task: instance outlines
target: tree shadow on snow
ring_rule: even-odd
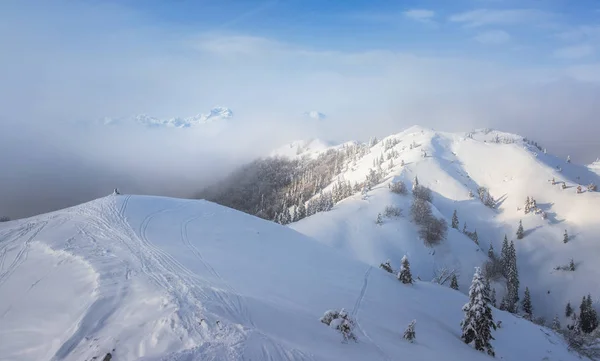
[[[495,201],[495,208],[498,209],[499,212],[503,212],[498,208],[502,206],[502,205],[508,197],[507,194],[505,194],[503,195]]]
[[[531,229],[529,229],[524,231],[524,237],[526,237],[533,233],[539,229],[543,227],[540,225],[539,225]]]

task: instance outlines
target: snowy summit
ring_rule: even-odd
[[[102,124],[109,125],[129,123],[133,123],[147,127],[152,128],[170,127],[171,128],[188,128],[196,126],[230,119],[233,117],[233,113],[229,108],[221,107],[215,107],[208,112],[185,118],[178,117],[162,119],[142,114],[129,119],[122,119],[106,118],[102,120]]]
[[[307,117],[316,120],[323,120],[327,118],[328,117],[324,114],[313,110],[314,111],[310,111],[303,113],[305,117]]]

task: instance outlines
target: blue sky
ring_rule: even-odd
[[[313,48],[352,51],[379,49],[416,52],[429,55],[437,54],[456,55],[470,54],[481,57],[503,57],[506,61],[543,62],[575,61],[580,59],[597,60],[595,46],[600,36],[600,4],[591,0],[520,0],[397,1],[342,1],[286,0],[259,1],[249,0],[201,1],[179,0],[172,1],[148,0],[124,0],[116,3],[135,9],[148,21],[154,21],[162,26],[184,28],[188,31],[230,33],[240,33],[308,46]],[[581,26],[590,26],[589,32],[581,31]],[[574,33],[569,39],[564,34]],[[573,35],[580,30],[580,36]]]

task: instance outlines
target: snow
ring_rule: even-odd
[[[315,120],[323,120],[327,118],[328,117],[324,114],[314,110],[313,111],[309,111],[304,113],[304,116]]]
[[[233,113],[229,108],[221,107],[215,107],[207,113],[184,118],[178,117],[168,118],[162,119],[143,114],[127,119],[111,118],[107,117],[101,120],[101,125],[112,125],[132,123],[144,126],[150,128],[160,128],[164,127],[175,128],[188,128],[200,125],[227,120],[233,117]]]
[[[112,195],[71,208],[22,220],[0,223],[0,353],[2,360],[79,360],[102,359],[109,351],[114,360],[397,360],[489,360],[487,356],[460,341],[461,309],[468,299],[459,292],[438,285],[416,281],[414,285],[403,285],[395,277],[288,228],[208,202],[144,196]],[[494,319],[502,321],[504,327],[493,333],[497,358],[505,360],[576,360],[577,356],[568,352],[562,340],[551,331],[494,309]],[[356,323],[357,342],[342,343],[342,335],[319,321],[326,310],[345,308]],[[412,234],[415,251],[408,252],[412,265],[420,249],[408,224],[382,225],[391,238],[393,228],[405,230],[395,236],[398,242]],[[418,320],[416,340],[411,344],[401,338],[405,327],[411,320]],[[349,206],[370,208],[359,201],[348,201]],[[448,243],[464,241],[460,235],[453,235]],[[476,253],[472,243],[463,249]],[[393,246],[374,237],[372,241]]]
[[[329,212],[319,213],[288,226],[346,254],[374,266],[390,258],[394,269],[398,269],[403,255],[408,255],[413,275],[427,281],[433,279],[436,269],[454,269],[458,272],[460,290],[466,294],[476,266],[480,266],[487,258],[487,251],[491,242],[498,253],[505,234],[516,242],[521,299],[526,286],[530,288],[535,317],[544,316],[549,322],[558,314],[563,325],[571,322],[564,317],[564,307],[568,301],[578,305],[582,297],[590,292],[596,301],[600,295],[600,287],[596,281],[600,276],[596,258],[600,251],[597,236],[600,232],[600,193],[584,191],[581,195],[574,192],[579,183],[585,189],[590,182],[600,184],[600,176],[585,166],[569,163],[525,143],[523,137],[488,129],[477,130],[467,133],[447,133],[416,126],[383,139],[371,148],[370,153],[344,169],[338,178],[352,182],[363,182],[374,162],[384,151],[384,140],[394,138],[400,141],[393,149],[399,152],[392,169],[388,170],[388,159],[382,164],[386,178],[364,197],[357,194],[340,202]],[[435,217],[442,217],[450,224],[455,208],[460,222],[459,230],[449,229],[447,240],[432,248],[426,247],[418,237],[418,228],[410,219],[409,213],[412,196],[394,194],[387,189],[390,182],[403,181],[410,188],[415,177],[433,191],[433,212]],[[403,208],[405,217],[398,219],[385,219],[382,225],[375,224],[376,216],[389,205]],[[485,186],[498,202],[495,210],[484,206],[477,197],[478,186]],[[543,220],[541,214],[523,213],[526,196],[534,196],[538,205],[548,216]],[[465,221],[470,232],[477,230],[480,246],[460,232]],[[556,266],[568,264],[572,257],[578,267],[575,272],[555,271]],[[520,220],[524,223],[525,237],[518,241],[515,234]],[[503,283],[494,284],[500,301],[505,291]],[[566,245],[562,241],[565,228],[573,238]],[[553,177],[559,182],[565,181],[568,189],[550,183]],[[497,137],[515,142],[507,144],[493,142]],[[469,191],[475,194],[475,198],[469,198]],[[418,147],[409,149],[413,141]],[[426,151],[427,157],[422,156],[422,150]],[[407,165],[400,166],[402,159]]]

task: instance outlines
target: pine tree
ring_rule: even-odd
[[[523,311],[528,317],[528,319],[532,319],[532,314],[533,308],[531,303],[530,292],[528,288],[529,287],[526,287],[523,300],[522,301],[522,307]]]
[[[522,239],[524,236],[524,230],[522,224],[522,220],[521,222],[520,220],[518,229],[516,233],[517,237],[517,239]]]
[[[564,243],[568,243],[569,239],[568,232],[567,234],[567,230],[565,230],[563,240]]]
[[[376,224],[379,225],[383,224],[383,218],[381,213],[378,213],[376,221]]]
[[[575,269],[575,265],[573,259],[570,260],[569,269],[571,271],[575,271],[576,267]]]
[[[402,257],[401,263],[401,267],[400,272],[399,272],[397,277],[402,283],[407,284],[412,284],[413,280],[412,275],[410,269],[410,265],[407,257],[406,255]]]
[[[503,275],[506,279],[507,275],[509,260],[509,245],[508,240],[506,234],[502,244],[501,255],[501,262],[503,273]]]
[[[573,313],[573,309],[570,303],[571,302],[568,302],[565,309],[565,315],[566,317],[570,317]]]
[[[476,230],[475,230],[471,237],[472,239],[475,243],[476,244],[478,245],[479,244],[478,239],[478,235]]]
[[[412,343],[416,336],[415,329],[416,320],[413,320],[408,326],[404,332],[403,338],[407,340]]]
[[[507,295],[506,310],[512,313],[516,313],[519,299],[519,283],[518,272],[515,246],[512,240],[508,249],[507,280]]]
[[[453,273],[450,285],[450,289],[451,288],[455,290],[458,290],[459,288],[456,275],[454,274]]]
[[[459,224],[458,215],[457,217],[457,212],[458,211],[454,210],[451,223],[451,227],[455,229],[458,229]]]
[[[413,181],[413,188],[419,185],[419,181],[417,176],[416,175]]]
[[[591,295],[588,294],[587,298],[584,296],[581,303],[580,308],[579,323],[581,331],[585,333],[590,333],[598,327],[598,319],[597,314],[592,304]]]
[[[475,349],[484,352],[491,356],[496,356],[490,341],[494,339],[491,333],[492,328],[496,329],[493,319],[492,311],[489,304],[490,303],[488,291],[489,287],[487,287],[479,268],[476,269],[469,292],[469,302],[463,306],[465,317],[461,323],[462,331],[461,339],[467,344],[474,343]]]
[[[466,234],[467,232],[467,226],[466,222],[464,222],[463,227],[463,228],[462,232]]]
[[[490,259],[494,260],[496,257],[494,251],[493,245],[494,244],[490,243],[490,246],[488,250],[488,254],[487,254]]]
[[[490,296],[490,304],[495,307],[496,307],[497,302],[496,297],[496,289],[494,288],[492,288]]]

